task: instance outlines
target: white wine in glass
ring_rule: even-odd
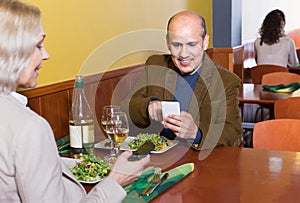
[[[113,135],[109,133],[109,128],[110,130],[113,124],[112,115],[116,113],[120,112],[120,107],[115,105],[108,105],[103,107],[101,118],[101,124],[104,131],[107,135],[107,136],[110,141],[108,144],[111,149],[109,154],[104,157],[104,160],[109,161],[107,162],[115,161],[116,157],[116,153],[113,147]]]
[[[112,125],[108,133],[112,135],[113,135],[114,148],[118,156],[119,149],[127,137],[129,132],[129,126],[127,117],[126,113],[122,112],[120,112],[112,115],[112,118],[114,125]]]

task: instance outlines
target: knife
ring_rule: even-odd
[[[156,188],[164,181],[168,178],[169,174],[167,173],[165,173],[161,179],[151,190],[146,193],[146,197],[147,196],[151,195]]]

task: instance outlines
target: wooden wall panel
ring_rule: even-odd
[[[240,47],[228,48],[211,48],[206,51],[207,53],[214,62],[233,72],[238,75],[241,79],[243,82],[244,78],[244,70],[243,72],[244,67],[243,63],[244,59],[244,51],[243,46],[238,46]]]
[[[69,111],[70,105],[69,100],[68,91],[60,91],[62,92],[53,93],[42,97],[41,100],[40,107],[41,105],[41,113],[40,115],[44,117],[50,124],[53,130],[56,139],[58,139],[62,136],[66,135],[70,132],[68,131],[69,115]]]
[[[233,50],[233,72],[239,76],[244,83],[244,51],[243,46],[238,46],[240,47],[235,47]]]
[[[46,119],[52,128],[54,133],[55,139],[61,138],[69,133],[69,113],[72,102],[72,95],[75,80],[69,80],[58,83],[26,90],[20,90],[19,92],[28,98],[28,106],[34,111]],[[122,94],[118,95],[116,102],[120,102],[127,95],[131,88],[134,81],[135,84],[137,74],[144,66],[143,64],[121,69],[109,71],[109,72],[84,77],[85,87],[85,92],[94,112],[96,122],[100,121],[100,117],[102,112],[102,107],[111,103],[111,98],[115,87],[121,79],[125,77],[125,80],[122,80]],[[99,124],[95,122],[95,128],[96,140],[103,139],[104,134],[101,129]],[[125,75],[131,75],[129,77]]]
[[[32,110],[36,112],[37,114],[41,115],[41,114],[40,98],[39,97],[35,97],[37,98],[32,98],[28,100],[28,107]]]

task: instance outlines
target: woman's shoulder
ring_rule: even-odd
[[[288,43],[293,43],[294,42],[293,39],[290,38],[286,36],[284,36],[280,38],[280,41]]]
[[[294,40],[286,36],[284,36],[280,38],[280,43],[289,48],[295,48],[295,44]]]

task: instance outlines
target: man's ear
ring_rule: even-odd
[[[203,50],[207,50],[209,43],[209,35],[206,34],[203,41]]]

